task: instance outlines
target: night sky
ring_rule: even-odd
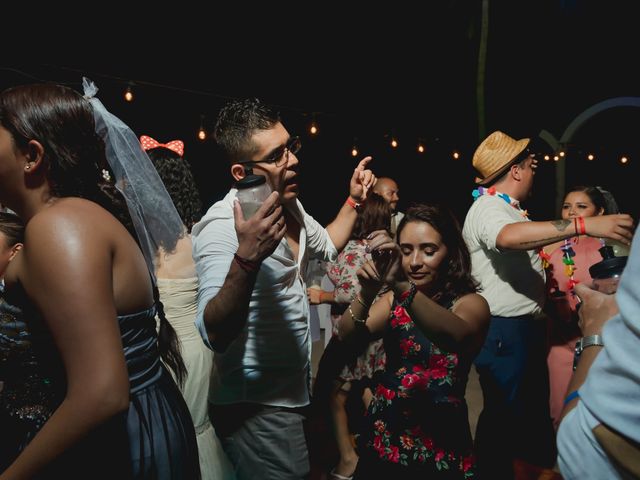
[[[401,210],[416,201],[444,201],[463,220],[474,187],[471,155],[483,136],[479,134],[477,100],[481,2],[448,0],[408,12],[383,10],[367,13],[368,22],[333,12],[320,12],[312,18],[282,19],[278,35],[258,35],[243,39],[251,46],[242,49],[237,35],[253,29],[248,24],[234,34],[215,32],[227,19],[218,17],[216,25],[202,34],[198,49],[203,57],[198,62],[184,62],[180,49],[195,48],[193,43],[166,36],[155,46],[154,59],[142,55],[127,59],[11,65],[0,66],[0,88],[37,80],[63,82],[79,89],[83,73],[98,84],[102,102],[140,134],[148,134],[163,143],[177,138],[186,141],[185,157],[191,164],[206,207],[226,193],[231,177],[212,139],[200,143],[195,137],[201,121],[211,130],[219,107],[229,98],[256,96],[278,107],[289,132],[303,137],[303,147],[298,156],[301,164],[301,199],[307,210],[322,223],[329,223],[348,194],[348,176],[363,155],[372,155],[375,174],[395,177],[401,187]],[[493,1],[490,8],[485,83],[486,135],[497,128],[514,137],[536,137],[543,128],[559,139],[572,120],[592,105],[613,97],[640,97],[640,79],[636,73],[640,31],[634,23],[633,2],[532,1]],[[594,117],[579,130],[568,147],[566,185],[598,184],[612,191],[622,209],[638,218],[640,211],[630,180],[638,178],[640,163],[640,108],[617,108]],[[555,163],[540,162],[533,195],[526,205],[534,221],[555,218]],[[129,80],[134,83],[135,102],[125,103],[122,95]],[[321,131],[313,138],[307,131],[313,117]],[[623,153],[631,159],[625,167],[617,161]],[[354,141],[361,153],[354,159],[350,154]],[[388,146],[392,135],[399,141],[397,150]],[[425,154],[417,153],[418,140],[424,142]],[[592,163],[585,159],[589,151],[598,155]],[[454,149],[462,155],[457,161],[451,157]],[[542,143],[540,153],[550,148]]]

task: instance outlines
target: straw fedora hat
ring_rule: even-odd
[[[516,140],[500,131],[495,131],[484,140],[477,148],[473,156],[472,165],[478,171],[480,175],[475,179],[475,183],[482,185],[489,183],[505,172],[518,158],[521,153],[526,149],[530,142],[529,138]]]

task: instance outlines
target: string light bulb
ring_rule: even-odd
[[[396,148],[397,148],[398,144],[397,140],[393,137],[392,136],[391,144],[390,142],[391,146],[391,147]]]
[[[200,141],[204,141],[207,137],[207,133],[204,127],[204,115],[201,115],[200,127],[198,131],[197,136]]]
[[[620,159],[620,163],[623,164],[623,165],[628,163],[629,161],[628,157],[624,156],[623,155]]]
[[[358,154],[358,150],[356,146],[356,139],[354,138],[353,146],[351,151],[351,155],[354,157],[356,157]]]
[[[454,150],[452,157],[453,155],[453,158],[457,160],[460,156],[459,152],[455,151]]]
[[[132,102],[134,98],[134,96],[132,88],[132,84],[130,83],[127,87],[125,91],[124,96],[125,101],[130,102]]]
[[[315,119],[315,114],[313,114],[312,119],[310,126],[309,131],[311,135],[316,135],[319,131],[316,120]]]
[[[591,161],[594,160],[595,156],[592,154],[588,154],[587,156],[587,160]]]

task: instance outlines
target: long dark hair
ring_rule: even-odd
[[[67,87],[51,84],[33,84],[7,89],[0,94],[0,124],[10,132],[17,148],[25,150],[30,140],[36,140],[42,144],[44,151],[44,164],[53,195],[60,197],[76,196],[93,201],[103,207],[117,218],[139,244],[139,240],[134,228],[124,199],[112,183],[103,177],[103,170],[108,170],[104,143],[95,131],[95,125],[92,106],[79,93]],[[157,288],[154,284],[154,298],[159,307],[160,326],[159,331],[159,350],[163,360],[172,369],[181,384],[186,376],[186,369],[179,350],[177,335],[164,315]]]
[[[390,233],[391,209],[389,203],[380,195],[370,192],[366,200],[358,213],[352,233],[352,238],[357,239],[363,239],[368,236],[371,232],[378,230],[385,230]]]
[[[617,205],[611,193],[596,186],[577,185],[567,190],[565,194],[565,198],[569,193],[576,192],[581,192],[586,194],[590,199],[598,212],[602,208],[603,215],[619,213]]]
[[[397,240],[399,244],[403,229],[409,222],[424,222],[429,224],[440,234],[448,252],[446,261],[442,262],[439,276],[434,292],[442,294],[442,297],[450,300],[469,293],[475,293],[478,289],[478,285],[471,275],[471,261],[470,254],[462,236],[459,223],[451,210],[442,205],[434,204],[416,204],[408,209],[397,230]]]

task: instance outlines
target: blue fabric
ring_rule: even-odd
[[[195,433],[189,412],[182,396],[169,373],[160,360],[157,343],[155,307],[138,313],[118,317],[124,351],[130,382],[130,408],[93,430],[88,436],[53,462],[38,478],[147,479],[199,479],[200,474]],[[0,415],[0,431],[2,435],[0,461],[9,464],[34,436],[62,400],[66,387],[61,360],[54,348],[34,349],[33,361],[28,364],[29,372],[47,372],[47,384],[57,400],[41,423],[26,422],[24,418],[7,415],[16,397],[5,398],[0,404],[4,407]],[[33,328],[31,333],[35,345],[53,345],[35,316],[27,319]],[[25,373],[27,364],[15,364],[16,374]],[[13,458],[3,458],[10,453]]]
[[[527,315],[518,317],[492,317],[486,340],[475,362],[484,396],[484,408],[479,418],[475,440],[478,466],[482,478],[512,478],[512,459],[517,458],[542,467],[553,467],[555,460],[555,440],[549,408],[549,391],[548,370],[546,362],[546,323],[544,319]]]

